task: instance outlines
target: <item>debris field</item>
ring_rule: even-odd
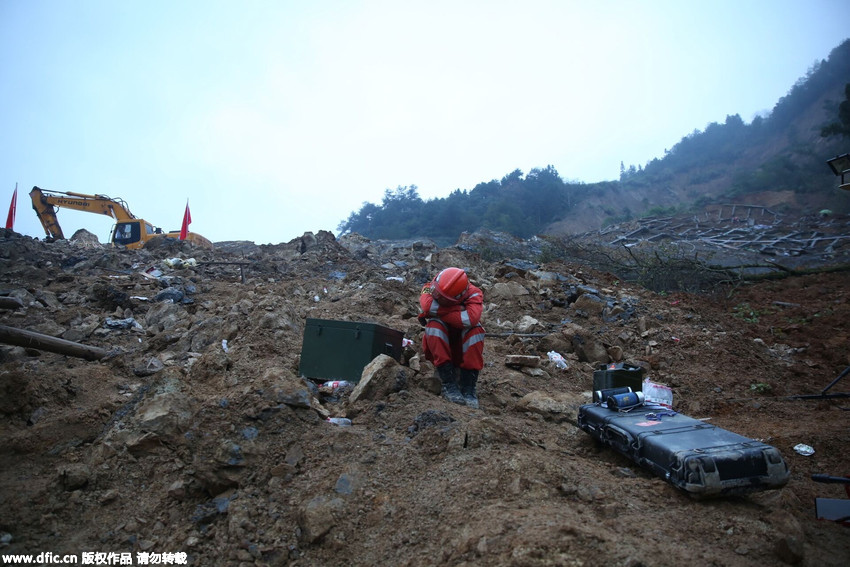
[[[764,281],[716,294],[653,293],[585,265],[508,256],[496,260],[470,246],[437,247],[428,241],[382,242],[318,231],[275,246],[223,241],[210,251],[173,241],[135,251],[112,249],[82,231],[71,240],[48,243],[6,231],[0,239],[0,324],[104,351],[97,360],[13,343],[0,346],[0,554],[131,553],[136,565],[140,554],[184,553],[189,565],[619,565],[631,567],[666,565],[846,565],[850,556],[850,530],[815,517],[815,497],[845,498],[842,485],[812,482],[811,474],[850,475],[848,398],[788,399],[794,395],[819,394],[850,362],[850,274],[840,271]],[[600,364],[622,361],[642,365],[651,380],[672,387],[676,411],[777,447],[791,468],[791,479],[783,489],[699,501],[595,441],[575,425],[578,407],[591,401],[592,373]],[[422,329],[416,321],[419,290],[440,268],[462,266],[485,295],[485,365],[479,381],[480,410],[449,403],[440,397],[432,366],[420,356]],[[412,342],[398,361],[380,356],[367,367],[361,387],[335,391],[299,374],[302,341],[307,318],[369,322],[396,329]],[[546,354],[561,353],[568,366],[560,369]],[[850,382],[838,381],[829,392],[850,392]],[[329,417],[348,417],[350,427],[330,423]],[[815,449],[810,456],[794,451],[800,443]]]

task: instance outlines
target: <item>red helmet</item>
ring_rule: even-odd
[[[435,280],[436,285],[436,289],[440,295],[449,300],[460,300],[462,296],[467,290],[469,283],[468,278],[464,270],[455,267],[451,267],[445,269],[439,273]]]

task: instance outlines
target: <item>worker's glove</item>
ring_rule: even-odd
[[[418,319],[419,324],[424,327],[427,326],[427,318],[423,315],[425,314],[421,314],[421,315],[417,317]]]

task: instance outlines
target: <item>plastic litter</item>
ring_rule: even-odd
[[[183,259],[175,257],[163,260],[162,262],[165,266],[173,268],[184,268],[193,267],[197,265],[197,261],[193,258]]]
[[[327,422],[343,427],[347,427],[352,425],[351,419],[345,418],[334,417],[332,418],[327,418]]]
[[[553,361],[558,368],[563,369],[567,369],[568,367],[567,363],[561,354],[555,351],[549,351],[547,354],[550,361]]]
[[[106,318],[105,323],[105,327],[112,329],[130,329],[136,331],[144,331],[143,327],[134,318],[130,317],[131,318],[120,319]]]
[[[228,341],[225,339],[224,338],[221,342],[222,350],[225,352],[223,353],[227,353],[229,352],[228,345]]]
[[[345,380],[341,380],[337,381],[327,381],[321,384],[318,391],[325,393],[341,393],[341,392],[353,389],[354,385],[353,383]]]
[[[403,338],[402,341],[402,347],[404,348],[413,346],[413,342],[411,339]]]
[[[393,281],[404,282],[404,278],[397,276],[390,276],[386,277],[387,282],[388,281]]]
[[[805,456],[809,456],[815,453],[814,448],[808,445],[804,444],[798,444],[794,446],[794,451],[801,455]]]
[[[672,409],[673,405],[673,394],[671,388],[665,385],[652,382],[652,381],[645,377],[642,384],[642,391],[647,402],[653,403]]]
[[[165,302],[170,301],[174,303],[182,302],[185,298],[185,294],[181,290],[174,287],[168,287],[161,290],[154,296],[153,301],[158,302]]]

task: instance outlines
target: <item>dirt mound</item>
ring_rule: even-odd
[[[536,243],[505,242],[480,235],[466,237],[459,247],[439,249],[432,242],[374,243],[355,235],[337,240],[328,232],[309,233],[286,244],[221,243],[211,252],[179,243],[135,252],[95,246],[85,239],[48,244],[7,232],[0,235],[0,295],[21,306],[0,311],[0,324],[104,349],[110,354],[94,362],[26,346],[0,345],[0,553],[14,554],[130,553],[133,559],[181,560],[193,565],[630,565],[843,565],[850,556],[850,532],[837,524],[814,520],[814,497],[843,498],[841,486],[813,483],[810,474],[850,475],[850,460],[843,448],[850,424],[843,400],[786,401],[783,396],[818,393],[848,365],[848,274],[837,272],[743,286],[729,297],[651,293],[586,266],[535,261]],[[592,440],[575,425],[578,406],[589,402],[593,371],[597,364],[625,360],[644,366],[653,380],[672,386],[676,410],[778,447],[792,469],[791,481],[782,490],[699,502]],[[415,319],[419,289],[439,268],[462,265],[485,294],[486,362],[479,384],[481,410],[450,404],[434,393],[431,365],[418,357],[422,331]],[[399,362],[387,362],[394,379],[368,392],[334,394],[299,376],[299,359],[306,318],[373,322],[402,331],[412,342]],[[509,355],[540,357],[539,366],[523,367],[505,363]],[[564,355],[569,368],[560,370],[546,356],[552,350]],[[815,455],[803,456],[793,450],[800,442],[814,447]],[[327,416],[349,417],[350,428],[326,422]],[[509,244],[510,255],[492,256]],[[850,390],[840,381],[833,391]]]

